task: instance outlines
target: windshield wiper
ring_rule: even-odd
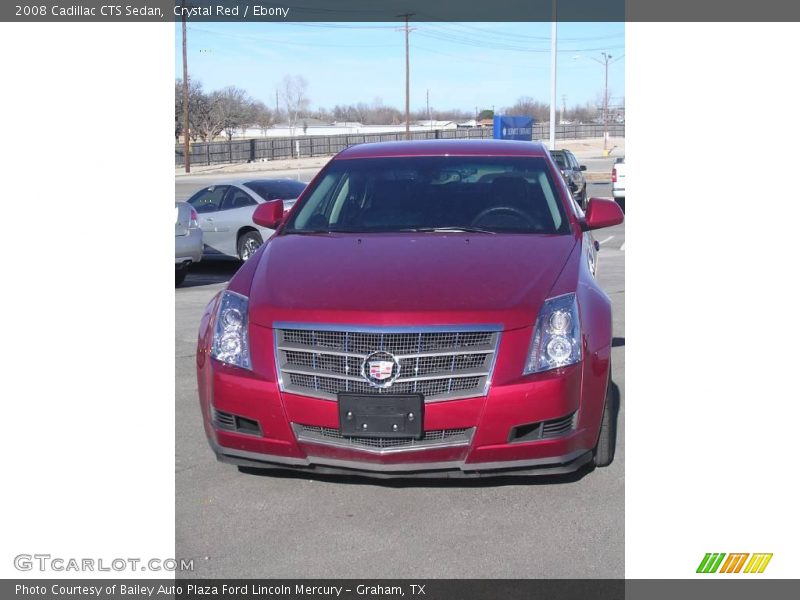
[[[423,227],[403,229],[399,231],[418,232],[464,232],[473,233],[496,234],[495,231],[469,226],[446,226],[442,227]]]

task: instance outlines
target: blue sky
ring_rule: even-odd
[[[188,57],[190,77],[202,82],[206,91],[232,85],[245,89],[253,96],[274,107],[276,89],[285,74],[305,76],[312,108],[381,100],[386,106],[404,107],[404,35],[399,23],[188,23]],[[414,111],[425,107],[426,90],[430,90],[431,107],[443,109],[456,108],[474,112],[475,107],[500,109],[527,95],[547,103],[550,91],[550,23],[411,23],[411,106]],[[558,106],[565,94],[567,106],[597,101],[602,97],[604,70],[596,61],[604,50],[618,60],[609,66],[609,89],[614,103],[624,95],[624,23],[560,23],[558,27]],[[182,73],[180,22],[176,24],[175,69],[177,79]]]

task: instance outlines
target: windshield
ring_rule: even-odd
[[[398,157],[393,158],[342,159],[332,162],[302,205],[291,217],[282,233],[377,232],[457,230],[492,233],[565,233],[570,230],[564,207],[550,178],[547,161],[534,157]]]

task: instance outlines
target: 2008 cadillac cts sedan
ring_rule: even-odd
[[[208,304],[200,326],[197,360],[200,402],[209,443],[220,460],[242,466],[388,476],[449,476],[569,472],[588,462],[604,467],[613,460],[616,428],[610,392],[611,304],[594,279],[595,249],[589,230],[620,224],[624,217],[614,201],[591,198],[585,214],[577,207],[544,146],[533,142],[433,140],[359,145],[339,153],[320,171],[285,218],[280,199],[259,206],[253,220],[277,231],[238,271],[228,286]]]

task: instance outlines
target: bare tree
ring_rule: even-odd
[[[594,121],[598,116],[598,110],[596,105],[590,102],[588,102],[582,105],[576,105],[571,108],[566,110],[565,115],[566,119],[575,123],[589,123]]]
[[[549,121],[549,104],[538,101],[531,97],[525,96],[519,98],[514,105],[505,109],[506,114],[510,115],[527,116],[533,117],[537,121]]]
[[[218,98],[215,92],[211,94],[204,94],[196,99],[194,107],[190,107],[190,118],[194,115],[194,124],[192,128],[204,142],[211,142],[223,130],[224,124],[223,114],[218,110],[217,105]]]
[[[189,79],[189,120],[190,130],[188,133],[193,140],[197,139],[199,135],[198,122],[198,109],[205,99],[205,95],[201,82]],[[176,79],[175,84],[175,134],[177,143],[178,138],[183,132],[183,83],[181,79]]]
[[[255,101],[251,103],[250,110],[250,120],[251,124],[258,126],[261,131],[262,136],[267,136],[267,130],[275,125],[276,121],[276,116],[273,110],[271,110],[263,101]]]
[[[212,94],[215,110],[218,114],[219,121],[229,140],[231,140],[236,130],[246,126],[250,116],[250,107],[252,102],[245,90],[232,86],[213,92]]]
[[[285,75],[282,81],[280,91],[280,95],[286,108],[291,135],[294,135],[294,131],[297,121],[299,115],[307,111],[310,103],[310,101],[307,95],[308,84],[304,77],[297,75]]]

